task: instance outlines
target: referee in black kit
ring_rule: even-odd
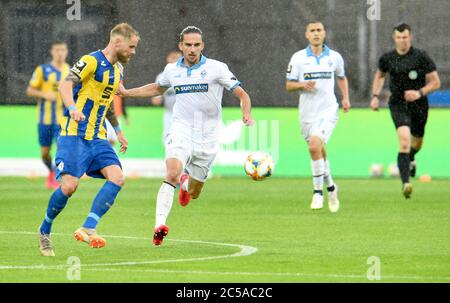
[[[410,181],[410,176],[414,177],[416,172],[415,154],[422,148],[425,127],[428,116],[428,102],[427,95],[440,88],[440,80],[434,63],[425,51],[412,47],[412,34],[411,27],[403,22],[395,27],[392,34],[395,45],[395,50],[386,53],[380,58],[377,71],[374,78],[370,106],[374,111],[379,109],[379,95],[383,87],[386,74],[389,72],[391,96],[389,100],[389,107],[393,121],[397,130],[399,144],[398,165],[403,186],[402,190],[405,198],[410,198],[412,191],[412,185]]]

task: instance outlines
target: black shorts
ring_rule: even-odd
[[[390,103],[389,105],[391,116],[396,128],[398,128],[401,126],[409,126],[411,133],[414,137],[422,138],[424,136],[426,123],[428,118],[428,108],[429,110],[428,102],[406,102],[402,101],[401,103]]]

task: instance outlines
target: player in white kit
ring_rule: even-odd
[[[309,42],[308,47],[295,53],[292,57],[288,66],[286,88],[288,92],[299,91],[300,95],[299,105],[301,132],[308,144],[310,154],[314,188],[311,209],[323,209],[323,185],[325,180],[327,186],[329,202],[329,208],[331,212],[337,212],[339,208],[338,189],[331,176],[329,160],[327,160],[325,147],[338,121],[338,112],[339,106],[334,92],[335,76],[337,77],[337,83],[342,95],[342,105],[345,113],[350,109],[350,105],[348,89],[348,82],[345,74],[343,57],[338,53],[328,48],[324,43],[326,32],[324,26],[321,22],[312,22],[307,25],[305,36]]]
[[[177,62],[168,64],[158,82],[149,84],[141,87],[127,90],[122,86],[119,92],[125,97],[150,97],[163,94],[170,86],[174,89],[176,96],[171,125],[166,142],[166,177],[158,192],[156,211],[156,220],[153,241],[153,245],[161,245],[168,232],[166,221],[173,203],[174,192],[177,184],[180,183],[179,201],[182,206],[186,206],[190,200],[198,198],[205,182],[219,147],[218,136],[219,126],[222,119],[222,97],[224,87],[239,98],[242,110],[242,120],[247,125],[253,125],[253,119],[251,113],[251,102],[249,96],[240,85],[240,83],[224,63],[205,57],[202,53],[204,44],[201,30],[193,26],[188,26],[180,34],[179,48],[183,55]]]
[[[169,88],[162,96],[156,96],[151,99],[153,105],[164,105],[163,128],[163,143],[165,144],[169,131],[171,123],[173,113],[173,109],[176,99],[175,92],[173,88]],[[178,51],[174,51],[169,52],[166,58],[166,62],[167,64],[176,62],[181,56],[181,52],[177,50]],[[158,83],[162,79],[163,73],[162,71],[156,78],[155,82]]]

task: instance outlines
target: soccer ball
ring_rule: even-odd
[[[376,163],[374,163],[370,165],[369,172],[371,177],[374,178],[379,178],[383,177],[384,173],[384,168],[382,164]]]
[[[255,152],[248,155],[245,161],[244,165],[244,169],[247,175],[251,177],[254,181],[260,181],[272,175],[274,170],[275,164],[272,158],[268,153],[264,152]]]
[[[396,163],[391,163],[390,165],[389,163],[388,170],[388,175],[392,178],[396,178],[400,176],[398,167]]]

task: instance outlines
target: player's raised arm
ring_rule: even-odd
[[[146,85],[139,87],[131,89],[127,89],[122,85],[120,85],[119,90],[119,94],[123,96],[123,97],[132,98],[139,98],[152,97],[164,94],[164,92],[169,88],[158,85],[157,83],[151,83]]]
[[[374,77],[372,88],[372,97],[370,102],[370,106],[373,110],[378,111],[379,107],[379,96],[384,85],[385,80],[385,76],[386,74],[379,69],[377,69],[377,70]]]
[[[233,94],[239,98],[240,100],[240,104],[242,111],[242,120],[244,124],[248,126],[252,126],[254,122],[254,121],[251,114],[251,101],[249,96],[242,87],[239,86],[234,89],[233,90]]]

